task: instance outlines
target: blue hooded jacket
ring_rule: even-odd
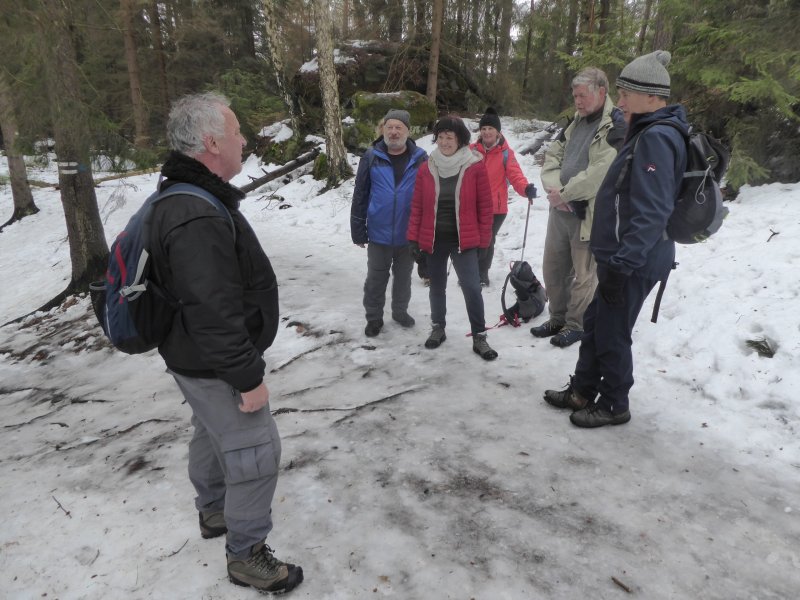
[[[426,152],[420,148],[409,138],[406,143],[409,159],[401,180],[395,186],[394,171],[385,142],[380,138],[361,158],[357,171],[351,209],[351,236],[354,244],[362,244],[370,242],[391,246],[404,246],[408,244],[407,233],[412,196],[418,168],[427,157]]]
[[[669,125],[655,125],[641,135],[626,176],[618,185],[618,180],[636,140],[637,134],[654,121],[667,120],[676,122],[685,131],[689,131],[684,108],[679,105],[670,105],[651,113],[634,116],[629,126],[625,142],[608,171],[596,197],[590,247],[600,268],[606,268],[628,275],[634,272],[643,277],[656,280],[664,280],[673,266],[675,255],[674,242],[665,236],[667,222],[674,208],[687,162],[686,142],[679,131]]]

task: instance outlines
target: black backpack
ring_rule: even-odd
[[[727,169],[731,153],[718,140],[703,132],[695,132],[690,129],[688,134],[675,122],[667,120],[659,120],[647,126],[636,135],[636,139],[616,182],[616,190],[621,189],[628,173],[641,135],[650,128],[656,125],[668,125],[679,131],[685,137],[687,148],[687,163],[680,189],[675,202],[675,207],[668,221],[665,233],[666,237],[682,244],[692,244],[706,240],[718,231],[729,211],[724,205],[719,183]]]
[[[148,249],[150,216],[154,205],[167,197],[178,195],[196,196],[209,203],[229,220],[235,238],[236,233],[232,217],[223,203],[209,192],[197,186],[185,183],[171,185],[167,190],[154,192],[130,219],[124,230],[119,234],[111,247],[105,279],[90,284],[90,294],[94,311],[105,334],[115,347],[125,353],[134,354],[146,352],[158,346],[168,335],[180,303],[152,278],[152,266]]]
[[[526,322],[542,313],[547,302],[547,298],[544,286],[538,280],[528,262],[524,261],[513,261],[511,265],[510,271],[505,280],[501,294],[501,303],[503,310],[503,316],[508,323],[515,327],[520,326],[520,320]],[[506,307],[505,294],[509,281],[514,289],[517,302],[510,307]]]

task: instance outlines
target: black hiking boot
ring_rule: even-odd
[[[596,404],[592,404],[571,414],[570,419],[573,424],[579,427],[586,428],[594,428],[609,425],[619,425],[627,423],[631,420],[631,414],[629,410],[623,412],[618,414],[614,414]]]
[[[227,533],[227,528],[223,511],[212,511],[208,512],[199,512],[199,523],[201,535],[204,539],[208,539],[215,538]]]
[[[562,348],[568,347],[576,342],[580,341],[583,335],[583,331],[564,328],[556,334],[550,339],[550,343],[555,346]]]
[[[281,561],[274,557],[272,549],[262,542],[253,546],[251,555],[245,559],[238,559],[228,556],[227,568],[230,581],[236,585],[252,587],[263,592],[279,593],[291,591],[303,581],[303,571],[301,567]]]
[[[408,328],[415,326],[415,319],[405,312],[392,313],[392,319],[403,327]]]
[[[365,335],[368,337],[376,337],[380,332],[384,324],[383,319],[378,319],[376,320],[369,320],[365,328]]]
[[[542,338],[554,336],[562,330],[563,325],[550,320],[538,326],[532,327],[530,331],[533,336]]]

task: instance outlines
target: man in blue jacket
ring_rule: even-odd
[[[609,169],[596,198],[590,246],[597,263],[598,289],[584,316],[584,331],[574,375],[565,391],[546,390],[544,400],[555,407],[572,409],[571,422],[578,427],[595,427],[628,423],[631,417],[628,405],[628,394],[633,385],[632,331],[643,303],[655,284],[668,276],[675,258],[675,243],[666,237],[666,224],[673,210],[687,161],[686,144],[681,132],[668,124],[653,124],[658,121],[670,121],[688,132],[685,110],[679,105],[667,105],[670,88],[670,77],[666,69],[671,56],[667,51],[657,51],[635,59],[624,68],[616,82],[619,93],[618,107],[622,110],[628,129],[625,143]]]
[[[363,302],[367,323],[364,333],[369,337],[377,336],[384,325],[383,316],[387,284],[391,273],[394,277],[391,303],[392,319],[404,327],[412,327],[416,321],[407,313],[411,294],[411,275],[414,262],[409,250],[407,233],[411,202],[418,167],[428,156],[409,138],[410,116],[408,111],[393,109],[386,114],[382,128],[382,135],[362,157],[357,172],[351,210],[351,236],[354,244],[368,249],[367,277],[365,282]]]

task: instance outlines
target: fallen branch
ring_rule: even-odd
[[[299,156],[295,159],[287,163],[283,166],[261,177],[253,179],[251,182],[240,187],[241,192],[248,193],[275,179],[276,179],[296,169],[301,166],[314,160],[320,152],[319,148],[315,148],[307,153]]]
[[[71,512],[66,510],[58,500],[53,496],[51,496],[61,510],[70,518],[72,518],[70,513]]]
[[[628,586],[623,583],[618,579],[616,577],[612,576],[611,578],[614,583],[626,592],[630,594],[634,591]]]
[[[777,232],[771,229],[770,228],[771,234],[768,239],[767,242],[771,241],[771,239],[775,236],[780,234],[780,232]]]
[[[101,183],[108,181],[120,179],[134,176],[159,172],[161,168],[160,166],[155,166],[155,167],[115,174],[96,179],[94,181],[94,185],[96,186]]]
[[[333,339],[328,342],[320,346],[312,348],[293,357],[284,363],[279,366],[272,369],[269,373],[274,373],[281,370],[295,361],[304,356],[334,344],[339,343],[339,339]]]

